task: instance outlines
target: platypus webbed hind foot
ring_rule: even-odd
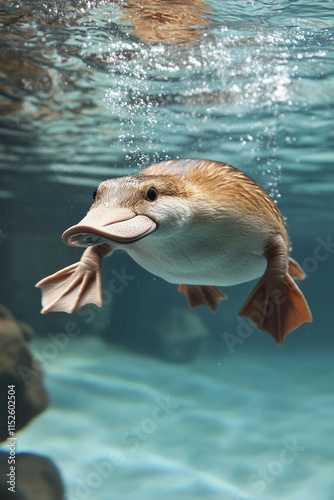
[[[285,243],[281,235],[275,235],[271,240],[264,253],[267,260],[267,268],[264,274],[239,313],[240,316],[246,316],[255,323],[259,330],[264,330],[273,336],[279,346],[281,346],[284,339],[288,334],[305,322],[312,322],[312,315],[305,298],[300,290],[289,274],[289,272],[295,277],[299,279],[303,279],[305,275],[300,267],[293,259],[289,259]]]
[[[205,305],[209,307],[212,311],[216,311],[218,305],[221,300],[227,299],[227,295],[217,286],[195,285],[189,285],[181,284],[178,289],[180,293],[181,291],[187,297],[191,310],[199,305]]]
[[[83,254],[79,262],[65,268],[52,275],[45,278],[34,285],[42,290],[42,304],[43,308],[41,313],[57,312],[63,312],[72,313],[87,304],[93,303],[100,307],[102,306],[101,263],[103,257],[109,253],[111,249],[109,245],[103,244],[103,245],[88,247]]]
[[[289,272],[290,276],[294,279],[302,280],[304,279],[306,275],[304,271],[299,264],[295,260],[290,257],[289,258]]]

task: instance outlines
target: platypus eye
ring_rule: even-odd
[[[97,195],[97,190],[95,190],[93,194],[93,198],[95,202],[95,200]]]
[[[156,188],[152,186],[147,190],[146,197],[145,199],[152,202],[156,200],[158,196],[158,192],[157,188]]]

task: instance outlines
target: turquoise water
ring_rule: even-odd
[[[69,500],[157,499],[288,500],[330,500],[333,495],[333,430],[334,414],[333,321],[332,317],[334,253],[334,162],[333,145],[334,61],[333,57],[334,5],[333,1],[220,1],[194,2],[185,7],[145,1],[145,10],[136,2],[72,2],[22,1],[1,5],[0,100],[0,166],[1,170],[0,203],[1,302],[37,331],[33,349],[44,370],[52,406],[18,435],[18,449],[49,455],[61,472]],[[92,203],[92,193],[103,179],[137,172],[153,162],[177,158],[207,158],[230,163],[258,181],[273,196],[286,220],[295,258],[308,274],[300,286],[310,305],[315,320],[289,335],[279,350],[270,336],[246,325],[237,316],[255,282],[226,289],[229,296],[215,315],[201,307],[191,312],[177,288],[145,272],[123,254],[117,254],[104,262],[103,281],[106,285],[111,275],[119,280],[112,294],[104,284],[104,309],[90,308],[69,316],[63,313],[40,315],[40,292],[33,286],[38,280],[80,259],[81,251],[64,245],[60,234],[83,217]]]

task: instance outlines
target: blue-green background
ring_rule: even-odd
[[[334,173],[333,154],[334,116],[333,1],[210,1],[195,35],[182,43],[142,41],[133,34],[134,21],[124,20],[125,2],[46,2],[24,1],[4,3],[1,32],[0,215],[0,300],[20,319],[32,325],[38,337],[32,347],[44,368],[52,407],[18,436],[20,449],[49,455],[60,469],[70,499],[206,499],[331,500],[333,493],[333,367]],[[103,311],[89,306],[85,313],[40,315],[40,292],[33,287],[36,281],[79,259],[82,251],[64,246],[60,234],[83,217],[92,203],[92,193],[103,179],[133,173],[156,161],[183,157],[212,159],[230,163],[260,182],[274,198],[286,219],[294,256],[309,274],[300,286],[311,307],[315,320],[289,335],[280,351],[268,335],[242,325],[236,316],[255,283],[244,284],[225,290],[229,296],[215,315],[201,308],[191,313],[177,288],[145,272],[121,252],[102,264],[106,303]],[[175,408],[159,423],[152,417],[159,401],[168,396]],[[130,277],[111,298],[106,285],[115,271]],[[103,477],[95,464],[111,462],[110,453],[118,453],[119,463]],[[148,431],[131,446],[124,434],[141,425]],[[300,446],[288,464],[280,461],[287,442]],[[65,337],[72,320],[80,332],[74,337]],[[232,347],[225,339],[235,339]]]

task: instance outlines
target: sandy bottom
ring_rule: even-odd
[[[201,500],[205,499],[236,500],[264,499],[269,500],[330,500],[334,492],[333,460],[334,397],[333,393],[334,371],[332,354],[320,352],[299,355],[274,351],[272,358],[255,352],[229,355],[219,360],[200,359],[187,366],[175,365],[114,350],[96,339],[88,338],[82,340],[74,339],[62,350],[44,349],[42,342],[34,345],[35,352],[43,360],[47,387],[53,400],[50,408],[19,435],[17,451],[28,451],[47,455],[57,464],[66,486],[68,500],[118,500]]]

